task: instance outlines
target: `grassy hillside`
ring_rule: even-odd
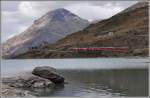
[[[69,48],[78,47],[127,47],[129,48],[129,52],[125,54],[120,54],[113,53],[109,55],[114,56],[142,56],[147,57],[148,55],[148,46],[149,42],[148,33],[148,20],[149,22],[148,13],[148,3],[144,3],[144,6],[137,8],[136,9],[123,12],[117,14],[108,19],[99,22],[94,24],[89,25],[88,27],[81,31],[72,34],[60,40],[56,43],[52,45],[48,45],[45,47],[36,49],[20,55],[13,57],[14,58],[48,58],[67,57],[80,57],[80,54],[76,54],[71,52],[67,53],[63,52],[53,52],[48,50],[52,50],[67,51],[71,49]]]

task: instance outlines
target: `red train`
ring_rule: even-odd
[[[106,51],[119,52],[128,52],[129,48],[128,50],[128,47],[89,47],[87,48],[72,48],[72,50],[77,52],[86,51]]]

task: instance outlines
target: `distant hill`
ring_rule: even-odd
[[[65,9],[61,8],[62,9],[57,9],[53,11],[51,11],[47,13],[40,18],[34,21],[34,23],[26,30],[22,33],[12,38],[7,40],[3,45],[3,56],[6,57],[10,57],[16,55],[20,55],[18,54],[26,52],[33,48],[46,45],[47,44],[55,43],[58,40],[65,37],[67,35],[77,31],[81,30],[90,24],[89,23],[87,20],[83,19],[76,15]]]
[[[127,47],[129,48],[129,52],[123,55],[117,55],[120,56],[141,56],[148,57],[148,45],[149,39],[148,34],[149,36],[148,29],[148,20],[149,22],[148,13],[148,2],[140,2],[136,4],[113,16],[110,18],[90,25],[84,29],[69,35],[53,44],[48,45],[44,48],[40,50],[40,47],[38,50],[34,50],[28,51],[29,52],[13,57],[16,58],[50,58],[69,57],[74,57],[74,53],[60,53],[48,51],[49,50],[56,50],[65,51],[75,47]],[[112,54],[113,57],[117,54]]]

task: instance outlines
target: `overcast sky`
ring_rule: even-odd
[[[136,1],[31,1],[2,1],[1,6],[2,7],[1,12],[2,24],[1,22],[2,30],[1,34],[2,36],[2,42],[3,42],[9,38],[10,38],[22,32],[33,23],[34,20],[37,19],[43,15],[47,12],[52,10],[60,8],[64,8],[67,9],[73,13],[74,13],[82,18],[86,19],[90,21],[97,20],[105,19],[110,17],[121,11],[130,6],[138,2]]]

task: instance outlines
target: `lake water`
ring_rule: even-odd
[[[68,83],[69,84],[55,86],[51,88],[41,89],[34,89],[30,90],[31,92],[37,96],[58,96],[67,97],[65,96],[78,97],[82,96],[84,97],[91,96],[89,97],[108,96],[148,96],[148,59],[136,59],[114,58],[109,59],[101,58],[91,58],[89,59],[40,59],[20,60],[2,60],[1,64],[2,76],[3,77],[7,77],[21,72],[30,71],[35,67],[38,66],[51,66],[57,69],[59,73],[61,73],[65,78]]]

